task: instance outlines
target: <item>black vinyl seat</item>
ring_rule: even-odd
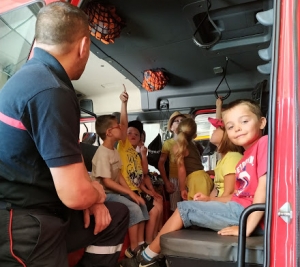
[[[82,153],[84,160],[85,165],[87,169],[87,171],[91,172],[92,170],[92,161],[93,157],[96,152],[98,148],[98,146],[96,146],[89,144],[81,142],[80,145]]]
[[[230,236],[220,236],[214,231],[206,229],[184,229],[178,231],[172,232],[161,236],[161,253],[166,256],[169,266],[177,267],[182,266],[191,267],[196,266],[215,267],[219,266],[226,267],[232,267],[237,265],[238,237]],[[263,266],[263,258],[264,236],[251,236],[246,239],[246,249],[245,258],[246,266]]]

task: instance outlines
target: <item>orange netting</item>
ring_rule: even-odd
[[[114,43],[114,39],[120,36],[121,28],[123,24],[120,17],[116,13],[116,8],[113,6],[107,6],[100,3],[96,1],[91,1],[93,2],[88,3],[84,10],[87,15],[88,15],[89,19],[89,28],[92,36],[96,38],[106,44]]]
[[[144,71],[144,77],[142,85],[144,89],[151,92],[154,91],[163,89],[167,84],[169,79],[164,70],[160,69],[154,69],[152,70],[148,70]]]

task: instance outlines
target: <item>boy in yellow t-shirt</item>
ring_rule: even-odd
[[[141,149],[142,160],[141,158],[136,150],[136,148],[140,142],[143,131],[143,126],[141,122],[137,120],[132,121],[128,123],[127,106],[128,96],[127,92],[123,92],[120,97],[122,104],[120,121],[122,132],[122,137],[118,144],[117,149],[120,155],[122,163],[121,171],[124,178],[130,189],[140,196],[144,199],[148,210],[150,219],[146,222],[145,231],[146,234],[145,239],[146,243],[151,243],[158,231],[159,219],[162,212],[162,201],[151,188],[147,188],[144,183],[143,179],[148,170],[143,171],[142,162],[146,157],[147,150],[144,146]],[[140,235],[145,234],[141,232]]]

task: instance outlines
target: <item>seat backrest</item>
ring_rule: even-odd
[[[80,145],[82,153],[84,160],[85,165],[88,171],[91,172],[92,170],[92,161],[93,157],[96,152],[98,148],[98,146],[91,145],[86,143],[82,143],[81,141]]]
[[[269,101],[268,80],[263,80],[262,82],[258,83],[252,92],[252,99],[258,103],[264,116],[268,119]],[[263,135],[267,135],[268,133],[268,126],[267,124],[263,131]]]

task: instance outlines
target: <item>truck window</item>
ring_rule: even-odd
[[[36,20],[36,16],[39,10],[42,6],[42,3],[38,2],[30,5],[21,7],[8,12],[4,13],[0,15],[0,90],[5,83],[16,71],[20,69],[22,65],[26,62],[29,56],[34,39],[35,24]]]
[[[204,150],[203,156],[202,157],[202,161],[204,169],[205,170],[211,170],[215,168],[218,158],[218,153],[209,149],[210,147],[209,140],[211,135],[214,128],[208,121],[208,117],[216,117],[216,113],[205,113],[201,114],[201,109],[199,114],[195,116],[195,121],[197,125],[197,136],[195,139],[195,141],[200,143]]]

